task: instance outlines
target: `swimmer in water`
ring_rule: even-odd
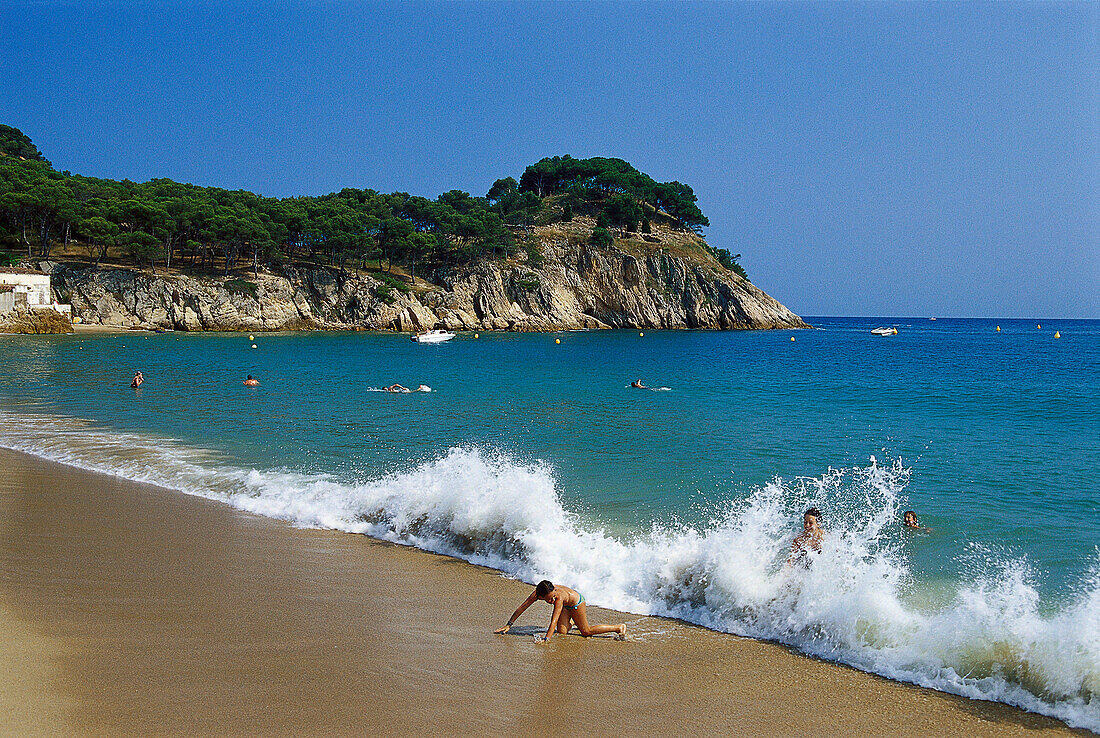
[[[395,384],[382,388],[387,392],[396,393],[408,393],[411,391],[409,389],[399,384],[395,383]]]
[[[259,384],[258,380],[254,379],[252,375],[249,374],[246,379],[243,383],[246,386],[258,386]]]
[[[542,600],[553,605],[553,611],[545,637],[539,640],[549,641],[554,633],[567,634],[575,624],[583,637],[615,632],[617,640],[626,640],[626,624],[606,625],[602,624],[590,625],[587,620],[586,603],[582,595],[569,587],[555,585],[547,580],[542,580],[537,586],[534,591],[513,613],[506,626],[495,631],[496,635],[506,633],[525,610],[537,600]]]
[[[424,384],[420,384],[417,389],[416,391],[419,392],[430,392],[432,391],[430,387]]]
[[[137,371],[131,383],[131,388],[138,388],[143,383],[144,379],[142,371]]]
[[[810,550],[817,552],[821,551],[824,532],[820,525],[821,512],[815,507],[810,507],[804,514],[804,530],[792,541],[791,553],[788,559],[787,566],[789,567],[797,563],[805,565],[809,563],[807,555]]]
[[[649,389],[644,385],[643,385],[640,379],[638,379],[631,383],[631,387],[635,388],[644,389]]]
[[[904,513],[903,518],[904,528],[911,530],[931,531],[931,529],[919,525],[915,511],[909,510]]]

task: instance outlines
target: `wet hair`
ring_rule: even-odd
[[[822,516],[820,510],[816,507],[811,507],[805,511],[804,516],[808,515],[812,516],[820,522]]]
[[[253,379],[252,375],[250,373],[247,377],[248,381],[249,380]]]
[[[536,597],[540,598],[544,597],[556,588],[550,580],[542,580],[537,584],[535,592]]]
[[[912,516],[913,520],[916,522],[917,518],[915,511],[911,510],[906,510],[903,515],[903,520],[906,521]]]

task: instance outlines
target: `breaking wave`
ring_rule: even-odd
[[[552,469],[477,448],[452,448],[435,460],[405,471],[352,482],[328,476],[238,468],[211,454],[157,438],[98,430],[81,420],[0,413],[6,431],[0,445],[73,465],[219,500],[239,508],[297,524],[365,534],[487,565],[529,582],[547,578],[577,587],[593,603],[635,613],[676,617],[721,631],[782,642],[803,652],[891,678],[973,698],[1000,701],[1100,732],[1100,557],[1072,600],[1053,613],[1043,612],[1028,561],[973,546],[970,579],[958,583],[943,607],[916,606],[912,572],[895,530],[910,471],[899,462],[829,470],[818,478],[778,479],[715,511],[709,524],[697,527],[660,525],[626,538],[615,536],[566,508],[561,499]],[[811,504],[826,510],[827,543],[808,566],[786,566],[791,534],[800,522],[801,511]]]

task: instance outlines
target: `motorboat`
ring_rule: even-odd
[[[438,343],[447,341],[453,339],[457,334],[446,330],[438,329],[434,329],[425,332],[413,335],[410,340],[420,343]]]
[[[871,334],[879,336],[898,335],[897,327],[879,327],[872,330]]]

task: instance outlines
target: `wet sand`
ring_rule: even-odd
[[[588,608],[591,622],[628,622],[637,639],[626,643],[570,635],[539,646],[530,637],[545,628],[549,607],[537,602],[508,636],[492,635],[531,588],[459,561],[344,533],[299,529],[203,499],[58,465],[0,448],[0,671],[0,732],[7,734],[155,735],[452,734],[460,731],[605,735],[716,733],[748,735],[870,734],[967,736],[1084,734],[1055,721],[998,704],[972,701],[894,682],[792,653],[784,648],[669,621]]]

